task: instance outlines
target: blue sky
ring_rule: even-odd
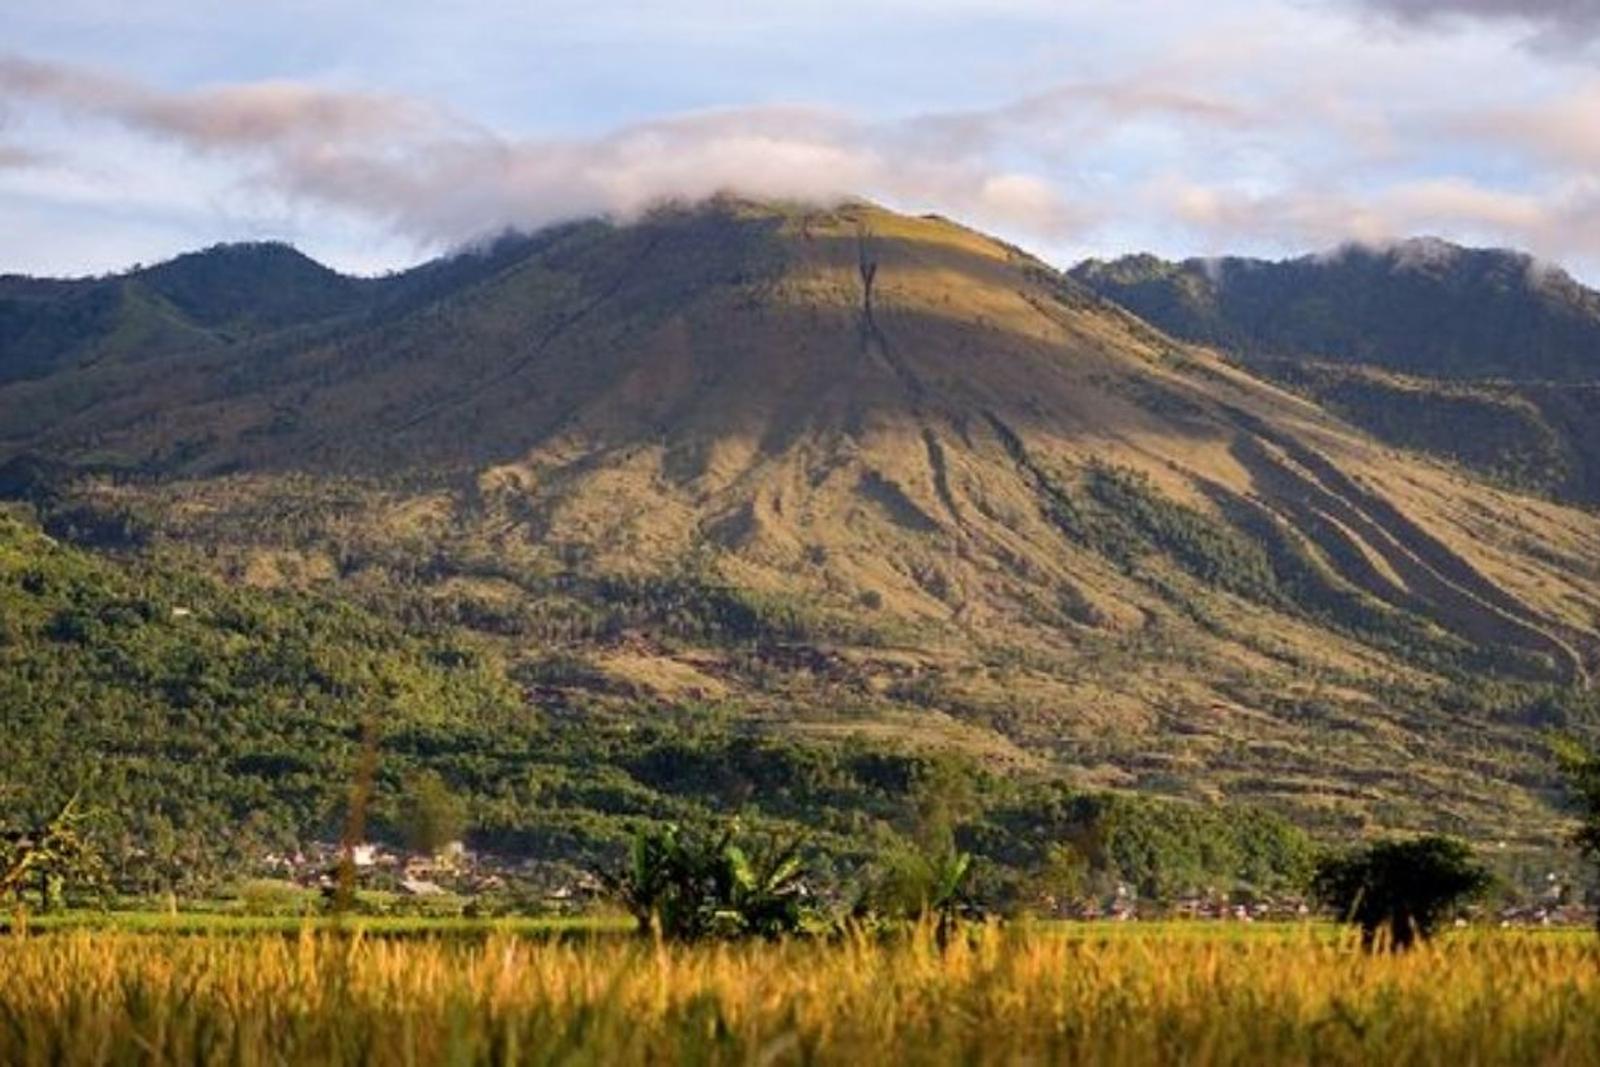
[[[853,192],[908,210],[943,212],[1016,241],[1059,263],[1141,249],[1171,255],[1284,254],[1419,234],[1524,248],[1600,279],[1600,4],[1593,0],[934,0],[728,2],[210,3],[150,0],[137,6],[100,0],[55,0],[8,13],[0,97],[0,270],[63,273],[109,270],[222,240],[280,237],[345,270],[397,268],[505,226],[532,227],[587,213],[628,217],[664,197],[695,197],[719,190],[824,200]]]

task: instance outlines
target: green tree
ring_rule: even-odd
[[[927,852],[952,852],[955,848],[955,833],[959,826],[970,819],[980,806],[975,771],[969,761],[945,752],[920,765],[913,778],[910,796],[912,821],[910,828],[913,839]]]
[[[931,850],[906,847],[892,848],[880,857],[878,872],[857,908],[858,914],[902,921],[933,920],[939,944],[944,945],[963,915],[976,913],[978,909],[969,892],[970,879],[973,872],[973,856],[950,845]]]
[[[974,857],[958,845],[957,832],[981,808],[976,773],[970,761],[950,753],[941,753],[917,766],[909,792],[909,845],[897,839],[879,854],[874,873],[856,909],[858,915],[901,921],[934,920],[939,944],[944,944],[962,915],[978,912],[971,890]]]
[[[1085,893],[1089,885],[1090,866],[1087,855],[1069,843],[1052,843],[1047,846],[1042,862],[1032,871],[1026,886],[1034,904],[1043,906],[1049,912],[1059,914]]]
[[[79,797],[73,796],[49,823],[33,831],[15,834],[8,839],[0,839],[0,901],[23,897],[30,886],[37,891],[41,907],[46,910],[59,910],[64,907],[69,888],[103,892],[108,884],[107,873],[100,852],[89,831],[90,814],[79,805]]]
[[[415,773],[407,782],[400,806],[399,826],[408,848],[420,853],[435,854],[451,843],[460,840],[467,826],[466,804],[454,794],[441,776],[431,770]]]
[[[1369,950],[1383,943],[1396,952],[1430,936],[1440,921],[1454,908],[1485,891],[1492,881],[1486,869],[1474,859],[1468,846],[1457,839],[1427,835],[1416,839],[1382,841],[1355,852],[1325,858],[1318,866],[1312,883],[1315,897],[1345,920],[1361,927],[1363,945]]]

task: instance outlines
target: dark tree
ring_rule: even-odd
[[[1382,841],[1354,852],[1322,860],[1313,879],[1314,896],[1346,921],[1361,926],[1363,944],[1369,950],[1385,942],[1379,936],[1386,933],[1386,946],[1395,951],[1407,949],[1418,939],[1426,939],[1453,908],[1485,891],[1491,878],[1462,841],[1440,836],[1427,836],[1415,839]]]

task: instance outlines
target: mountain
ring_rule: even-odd
[[[1082,263],[1071,272],[1073,278],[1178,338],[1224,350],[1254,370],[1299,391],[1388,442],[1441,455],[1507,484],[1586,504],[1600,503],[1600,295],[1556,268],[1516,252],[1463,248],[1428,237],[1381,248],[1347,247],[1332,253],[1276,262],[1236,258],[1171,262],[1145,255]]]
[[[1526,847],[1552,847],[1562,827],[1544,729],[1592,730],[1600,631],[1600,518],[1386,446],[1316,403],[1158,329],[1021,251],[941,218],[907,218],[860,202],[824,209],[725,200],[660,211],[630,226],[588,221],[516,238],[386,279],[348,280],[250,249],[91,283],[11,282],[57,330],[0,389],[0,482],[58,541],[268,590],[344,601],[421,639],[482,642],[521,689],[525,713],[542,721],[720,733],[724,763],[705,763],[682,739],[670,760],[604,764],[611,805],[668,781],[676,790],[765,744],[812,752],[950,752],[999,779],[1138,791],[1201,807],[1248,803],[1328,834],[1422,826],[1482,833]],[[157,293],[165,327],[138,340],[64,311],[89,283]],[[795,811],[780,779],[755,770],[723,784],[719,802]],[[440,752],[453,781],[494,789],[470,760]],[[830,832],[864,834],[869,826],[842,809]]]

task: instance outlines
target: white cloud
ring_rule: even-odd
[[[170,93],[96,70],[13,58],[0,61],[0,91],[14,103],[49,106],[74,117],[101,120],[208,155],[238,158],[256,188],[370,217],[426,245],[454,244],[508,226],[531,227],[593,213],[629,217],[665,199],[700,199],[723,191],[821,201],[861,194],[938,207],[985,222],[1050,235],[1062,233],[1081,217],[1044,179],[993,165],[978,148],[957,154],[904,126],[865,123],[833,110],[778,106],[729,109],[641,122],[592,139],[506,139],[417,100],[341,92],[279,82]]]
[[[1444,234],[1469,243],[1509,245],[1547,258],[1587,262],[1600,247],[1600,182],[1578,179],[1539,195],[1493,189],[1456,176],[1398,183],[1370,196],[1356,197],[1335,189],[1298,189],[1259,194],[1232,187],[1195,185],[1171,179],[1153,184],[1144,191],[1151,210],[1169,212],[1192,228],[1212,248],[1259,242],[1290,242],[1304,247],[1327,248],[1351,241],[1368,244],[1389,244],[1417,234]]]

